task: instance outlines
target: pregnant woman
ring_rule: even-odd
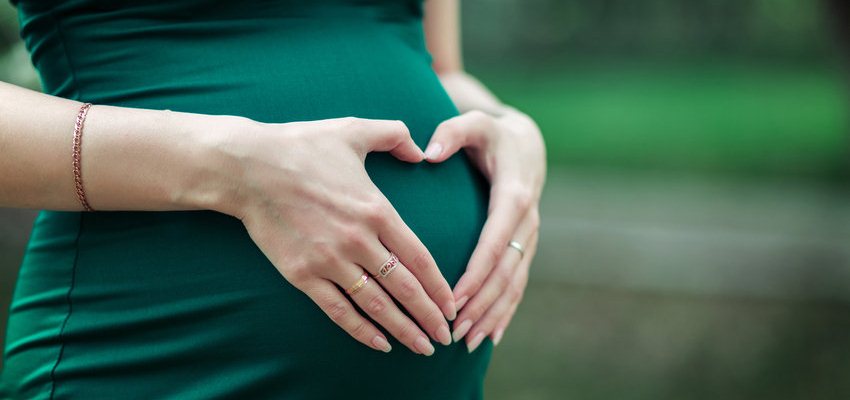
[[[538,127],[526,115],[497,101],[479,82],[462,71],[456,0],[173,1],[115,0],[16,0],[22,34],[46,93],[0,84],[0,206],[40,209],[23,261],[10,310],[0,397],[88,399],[473,399],[482,397],[482,385],[494,344],[499,342],[522,296],[538,236],[538,204],[545,177],[545,149]]]

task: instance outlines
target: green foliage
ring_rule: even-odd
[[[620,0],[466,0],[463,4],[465,46],[468,53],[496,61],[513,63],[524,60],[535,62],[589,55],[675,57],[711,54],[738,55],[803,59],[826,56],[830,51],[829,32],[824,21],[828,13],[823,10],[823,1],[793,0],[646,0],[642,1]]]
[[[660,65],[609,63],[570,64],[546,69],[498,71],[481,67],[479,77],[503,99],[526,111],[538,121],[546,139],[550,162],[556,163],[700,171],[714,173],[755,174],[797,174],[833,178],[847,173],[850,124],[847,113],[850,108],[840,73],[824,67],[801,66],[751,65],[727,61],[710,64],[697,63]]]
[[[553,163],[677,169],[732,173],[780,173],[833,176],[847,173],[848,141],[847,91],[840,74],[829,68],[835,64],[822,1],[792,0],[645,0],[464,0],[463,5],[464,47],[468,67],[507,101],[531,113],[542,126]],[[0,0],[0,79],[36,89],[38,81],[18,36],[15,9]]]

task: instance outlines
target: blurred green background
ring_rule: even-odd
[[[525,297],[502,343],[495,350],[486,388],[487,399],[850,399],[850,82],[845,55],[850,44],[837,33],[850,24],[850,18],[838,11],[848,3],[789,0],[463,0],[463,43],[467,69],[488,85],[501,99],[531,114],[541,126],[548,147],[549,173],[541,207],[542,220],[540,244]],[[0,295],[3,321],[33,212],[0,209]],[[38,82],[17,35],[15,11],[6,3],[0,5],[0,80],[37,88]]]

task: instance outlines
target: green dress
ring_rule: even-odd
[[[1,394],[11,398],[138,399],[479,399],[493,346],[489,338],[471,355],[462,342],[447,347],[437,343],[433,357],[414,354],[389,335],[393,351],[383,354],[356,341],[334,323],[307,296],[284,279],[250,239],[240,220],[214,211],[145,212],[63,212],[42,210],[35,222],[10,307]],[[210,114],[238,115],[269,123],[323,119],[347,116],[404,120],[423,149],[438,124],[458,113],[430,66],[431,59],[424,44],[421,0],[256,0],[234,1],[190,0],[18,0],[21,33],[48,94],[94,103]],[[489,185],[462,150],[442,164],[408,164],[382,152],[370,153],[365,162],[368,174],[430,251],[452,288],[465,269],[487,215]]]

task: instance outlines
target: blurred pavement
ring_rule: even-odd
[[[487,383],[487,399],[850,399],[850,191],[829,184],[784,180],[745,180],[665,173],[561,169],[550,172],[541,210],[543,216],[540,245],[524,300],[494,357]]]

